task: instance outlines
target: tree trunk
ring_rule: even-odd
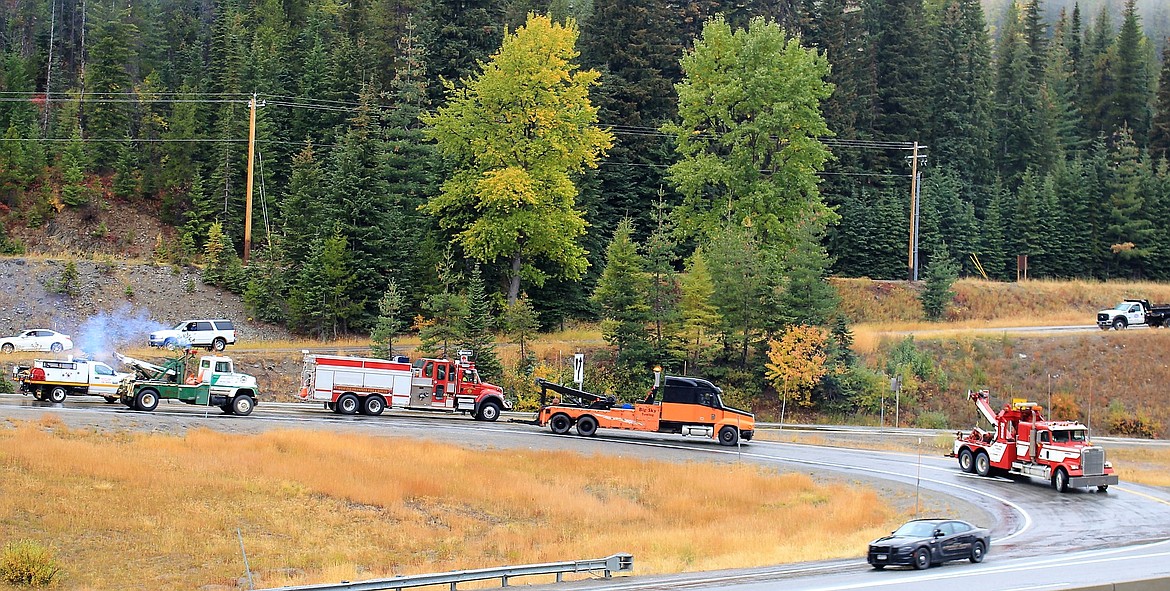
[[[520,283],[521,255],[519,249],[513,256],[511,263],[508,292],[508,305],[515,305],[518,299]]]

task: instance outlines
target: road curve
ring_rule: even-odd
[[[955,563],[923,572],[871,571],[862,559],[661,577],[628,577],[611,581],[577,582],[562,587],[621,590],[674,588],[748,590],[771,588],[781,579],[786,589],[936,589],[948,585],[948,578],[963,577],[962,585],[994,589],[1067,589],[1087,581],[1110,582],[1170,574],[1170,491],[1123,482],[1101,494],[1094,489],[1058,494],[1046,483],[1025,478],[982,478],[960,472],[954,460],[937,456],[758,441],[735,448],[723,448],[712,442],[665,435],[601,431],[597,437],[557,436],[529,424],[503,422],[485,423],[447,414],[401,411],[381,417],[340,416],[309,403],[261,403],[251,417],[225,416],[219,410],[165,402],[152,414],[103,403],[100,398],[70,398],[63,404],[40,403],[24,395],[0,395],[0,416],[16,419],[37,419],[49,412],[67,424],[96,424],[110,427],[157,424],[157,430],[176,431],[199,427],[230,426],[232,431],[252,432],[291,427],[352,431],[502,448],[551,449],[668,459],[751,462],[786,470],[835,475],[863,482],[881,481],[892,487],[939,499],[952,499],[955,513],[992,528],[993,545],[984,564]]]

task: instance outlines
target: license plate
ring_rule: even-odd
[[[885,560],[887,559],[887,555],[883,554],[879,554],[877,555],[876,556],[876,560]]]

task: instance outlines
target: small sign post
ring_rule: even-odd
[[[583,389],[584,359],[584,354],[575,352],[573,360],[573,381],[577,383],[578,389]]]

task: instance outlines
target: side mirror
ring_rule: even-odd
[[[942,537],[946,534],[940,529],[935,529],[933,533],[933,537],[938,538]]]

